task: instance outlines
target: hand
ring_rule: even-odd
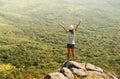
[[[81,22],[83,20],[81,19],[78,21]]]

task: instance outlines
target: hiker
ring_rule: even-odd
[[[75,32],[80,24],[81,22],[80,20],[79,22],[75,28],[74,27],[73,25],[70,25],[68,31],[63,25],[59,24],[65,31],[67,34],[68,32],[68,38],[67,49],[68,51],[67,56],[67,60],[69,60],[70,56],[70,50],[72,53],[72,60],[74,60],[74,53],[75,39]]]

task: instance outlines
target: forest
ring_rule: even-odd
[[[64,31],[58,24],[61,24],[65,26],[65,28],[69,28],[67,27],[72,24],[76,26],[81,19],[81,23],[76,33],[75,57],[75,61],[95,64],[95,65],[100,67],[109,72],[114,73],[120,77],[120,1],[118,0],[99,0],[101,1],[93,0],[38,0],[0,0],[0,79],[28,79],[32,78],[41,79],[46,74],[54,71],[65,61],[66,61],[67,52],[66,47],[67,39],[67,35]]]

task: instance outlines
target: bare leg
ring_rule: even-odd
[[[70,48],[68,48],[67,60],[69,60],[70,56]]]
[[[74,48],[71,48],[72,54],[72,60],[74,60]]]

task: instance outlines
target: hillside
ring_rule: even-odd
[[[6,65],[6,67],[10,66],[11,67],[7,69],[3,67],[4,71],[0,71],[0,79],[5,79],[9,78],[14,79],[29,79],[29,77],[33,77],[40,78],[44,75],[50,72],[53,72],[60,64],[66,60],[66,53],[67,55],[66,44],[67,36],[62,29],[58,25],[58,23],[64,24],[66,28],[71,24],[76,25],[81,18],[82,22],[76,33],[76,38],[75,59],[76,61],[81,62],[91,63],[96,65],[110,72],[115,72],[120,78],[120,41],[119,43],[120,35],[120,1],[118,0],[99,0],[101,1],[93,0],[74,0],[76,1],[70,0],[46,0],[42,1],[34,0],[0,0],[0,66]]]

